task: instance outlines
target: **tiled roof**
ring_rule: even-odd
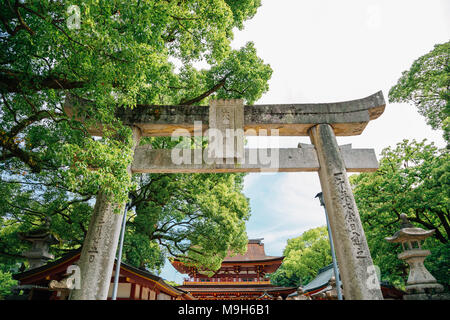
[[[79,250],[74,250],[68,253],[63,255],[60,259],[55,260],[39,267],[33,268],[20,273],[14,274],[12,275],[13,279],[17,280],[21,280],[50,269],[52,269],[52,267],[57,266],[73,258],[75,258],[80,255],[81,249],[77,249]]]
[[[78,249],[70,252],[64,255],[59,259],[48,263],[42,266],[35,268],[19,273],[13,275],[13,279],[21,281],[22,280],[41,273],[44,274],[48,274],[53,268],[62,264],[66,263],[71,260],[77,261],[79,258],[82,249]],[[121,262],[121,269],[124,270],[130,271],[137,275],[154,281],[170,290],[175,290],[176,294],[188,293],[180,288],[173,287],[167,283],[162,278],[151,273],[145,270],[134,267],[126,263]]]
[[[327,266],[320,269],[317,276],[305,286],[302,288],[305,293],[308,292],[316,290],[327,285],[332,277],[334,276],[334,273],[333,264],[331,264]]]
[[[268,261],[272,260],[283,259],[283,257],[273,256],[268,256],[265,254],[264,243],[262,242],[263,238],[258,239],[249,239],[247,247],[247,252],[243,255],[240,254],[232,256],[230,253],[223,261],[224,263],[231,262],[236,262],[257,261]]]

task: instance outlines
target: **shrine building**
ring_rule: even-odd
[[[79,259],[81,250],[76,250],[65,255],[59,259],[17,274],[13,275],[14,279],[19,281],[18,289],[22,290],[25,293],[21,296],[12,297],[12,299],[43,300],[67,300],[71,294],[72,288],[67,287],[67,280],[69,275],[67,271],[70,266],[76,265]],[[117,294],[117,300],[195,300],[195,298],[187,292],[176,288],[168,284],[161,278],[143,269],[134,267],[126,263],[122,262],[120,268],[120,273]],[[111,300],[114,275],[115,271],[113,271],[107,299]]]
[[[287,296],[298,289],[294,287],[283,287],[272,285],[267,275],[276,271],[282,263],[284,257],[274,256],[267,256],[265,253],[263,238],[258,239],[252,239],[248,241],[246,254],[242,255],[228,255],[223,261],[221,266],[211,278],[201,273],[195,268],[187,266],[178,260],[173,260],[172,265],[181,273],[188,274],[189,278],[185,279],[184,284],[175,288],[189,292],[191,295],[200,300],[269,300],[286,299]]]

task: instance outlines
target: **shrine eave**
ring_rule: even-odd
[[[20,281],[31,281],[45,273],[51,272],[55,273],[66,269],[68,264],[72,264],[74,262],[79,259],[80,250],[74,250],[64,255],[59,259],[48,263],[42,266],[35,268],[19,273],[12,275],[13,279]]]
[[[261,264],[273,264],[278,262],[280,263],[283,261],[284,257],[282,256],[280,257],[269,257],[264,259],[246,260],[229,260],[223,261],[222,266],[236,265]]]
[[[49,275],[53,274],[64,273],[69,265],[76,263],[80,257],[81,250],[80,249],[74,250],[64,255],[60,258],[54,261],[48,263],[42,266],[19,273],[13,275],[13,279],[17,280],[24,284],[34,283],[41,280],[45,280]],[[188,292],[169,285],[160,277],[152,274],[147,271],[137,268],[123,262],[122,261],[120,273],[132,279],[133,282],[141,284],[144,283],[151,283],[156,286],[159,290],[176,296],[180,296],[182,295],[190,299],[195,299]]]
[[[258,265],[267,266],[274,266],[278,268],[282,262],[284,258],[283,256],[279,257],[268,257],[267,259],[249,260],[223,261],[221,267],[248,266]],[[191,267],[185,265],[180,261],[176,259],[172,259],[171,263],[175,269],[181,273],[188,273],[191,271]],[[276,270],[266,270],[270,273]]]
[[[175,288],[184,290],[194,294],[201,293],[236,293],[259,292],[265,292],[292,293],[298,289],[295,287],[288,287],[266,286],[260,286],[262,287],[252,286],[247,287],[239,286],[232,287],[216,286],[188,286],[184,285],[182,286],[178,286]]]

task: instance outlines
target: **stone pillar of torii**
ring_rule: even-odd
[[[116,115],[122,122],[132,128],[135,146],[133,163],[128,169],[130,173],[260,172],[264,171],[281,172],[318,171],[331,227],[344,293],[346,299],[382,299],[381,291],[347,173],[375,171],[379,166],[373,149],[352,149],[350,145],[338,146],[335,136],[348,136],[361,134],[369,121],[378,118],[383,112],[385,107],[384,94],[380,91],[370,96],[356,100],[334,103],[260,105],[244,106],[242,99],[212,100],[208,106],[153,106],[139,105],[133,109],[120,108]],[[101,191],[98,195],[79,261],[81,272],[81,288],[73,291],[72,299],[106,299],[108,294],[122,217],[113,213],[115,207],[125,205],[111,203]],[[209,146],[205,149],[153,149],[149,146],[138,146],[141,136],[165,136],[209,138]],[[253,135],[309,136],[313,145],[299,144],[298,148],[287,148],[249,149],[244,147],[244,137]],[[77,117],[77,109],[88,103],[68,97],[65,103],[66,113]],[[101,135],[101,127],[88,129],[92,135]]]

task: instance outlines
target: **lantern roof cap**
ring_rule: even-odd
[[[389,242],[394,243],[410,241],[416,241],[423,240],[429,237],[434,234],[435,230],[425,230],[421,228],[415,227],[410,222],[407,218],[406,214],[400,214],[401,224],[401,229],[395,233],[392,237],[386,237],[385,240]]]

